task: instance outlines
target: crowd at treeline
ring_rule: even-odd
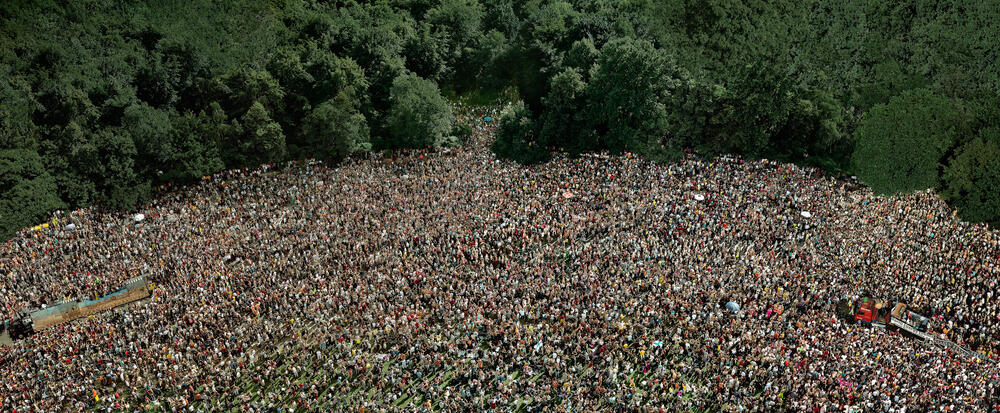
[[[818,1],[685,0],[676,2],[427,0],[230,2],[172,1],[125,7],[103,0],[72,2],[6,2],[0,10],[0,238],[42,220],[50,211],[98,205],[114,209],[133,207],[150,199],[150,188],[165,182],[188,182],[221,170],[310,157],[336,161],[355,151],[458,144],[442,94],[516,87],[526,105],[509,114],[495,149],[499,155],[528,163],[546,160],[550,152],[631,151],[655,160],[678,160],[683,148],[790,161],[856,174],[880,193],[937,187],[966,220],[996,222],[1000,214],[1000,153],[997,128],[998,40],[988,32],[999,25],[990,6],[944,1],[876,1],[831,5]]]
[[[996,40],[984,40],[989,29],[972,24],[998,18],[995,12],[951,2],[875,2],[833,6],[812,2],[755,2],[722,0],[677,2],[651,7],[664,10],[664,15],[624,14],[629,18],[602,31],[587,25],[608,8],[571,7],[563,2],[543,7],[539,24],[521,31],[510,76],[526,102],[505,115],[494,150],[499,155],[526,163],[545,162],[553,150],[573,154],[603,150],[639,153],[658,161],[677,161],[689,147],[703,154],[733,153],[822,167],[828,170],[855,173],[879,194],[937,188],[965,219],[996,224],[1000,215],[1000,137],[996,74],[983,72],[994,66]],[[553,27],[581,27],[588,29],[559,31]],[[957,17],[974,16],[968,23]]]
[[[458,121],[469,126],[471,143],[456,149],[377,153],[352,157],[336,167],[312,161],[226,171],[191,186],[168,188],[141,209],[146,220],[88,209],[59,215],[78,227],[23,231],[0,245],[0,318],[12,318],[23,308],[70,297],[93,296],[142,273],[156,284],[152,299],[54,327],[0,349],[0,404],[6,411],[335,411],[412,412],[444,411],[919,412],[996,411],[1000,389],[1000,302],[995,296],[1000,259],[1000,232],[959,220],[934,192],[924,191],[897,197],[879,197],[850,180],[836,180],[816,168],[727,157],[657,165],[634,155],[563,157],[530,169],[498,159],[487,149],[500,108],[455,104]],[[836,315],[837,301],[865,297],[903,302],[931,319],[928,332],[984,353],[983,361],[895,333],[846,322]],[[721,305],[731,301],[742,307],[733,313]]]

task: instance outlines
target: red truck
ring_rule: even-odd
[[[891,318],[894,312],[889,309],[889,303],[885,302],[877,302],[870,298],[866,297],[858,301],[854,313],[854,319],[856,322],[877,323],[890,324]],[[906,306],[898,302],[897,306]]]
[[[966,355],[986,360],[986,356],[943,338],[928,333],[931,320],[913,311],[909,311],[907,305],[901,302],[879,302],[869,297],[865,297],[855,302],[844,298],[838,302],[836,308],[838,316],[845,320],[879,328],[893,332],[898,332],[904,336],[923,340],[938,346],[945,346]]]
[[[907,305],[901,302],[895,302],[877,301],[869,297],[865,297],[855,302],[842,302],[838,307],[841,312],[850,311],[850,315],[844,318],[869,325],[881,326],[893,331],[901,328],[908,332],[926,332],[930,320],[911,311],[907,311]]]

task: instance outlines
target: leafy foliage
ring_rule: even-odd
[[[989,2],[903,1],[684,0],[670,1],[541,0],[484,2],[480,0],[254,1],[168,0],[124,7],[113,1],[58,2],[46,0],[0,4],[0,152],[24,154],[32,165],[0,198],[6,210],[15,197],[34,206],[5,216],[4,225],[29,225],[53,208],[78,208],[94,205],[126,209],[146,201],[152,184],[191,181],[220,170],[315,156],[334,162],[358,150],[457,145],[468,133],[451,130],[439,87],[454,94],[516,86],[525,107],[508,112],[495,148],[501,156],[530,163],[548,159],[550,151],[631,151],[659,161],[677,160],[685,148],[709,154],[730,152],[808,164],[842,172],[857,172],[878,190],[889,192],[937,186],[970,219],[991,220],[998,208],[988,193],[990,130],[998,125],[996,92],[1000,87],[1000,37],[983,28],[1000,27],[1000,15]]]
[[[391,105],[388,115],[388,123],[391,135],[386,145],[391,148],[417,148],[431,146],[447,134],[450,129],[449,120],[451,116],[451,111],[447,103],[441,95],[435,83],[412,74],[405,74],[396,78],[392,87],[390,97]]]
[[[463,143],[468,141],[471,137],[473,133],[472,127],[465,123],[455,123],[452,127],[450,132],[450,136],[453,136],[459,139]]]
[[[741,67],[733,76],[722,99],[722,104],[726,113],[720,133],[716,136],[715,147],[717,151],[743,153],[753,157],[766,155],[769,144],[788,119],[790,108],[793,102],[790,82],[785,75],[766,64],[756,63]]]
[[[995,96],[1000,80],[996,66],[997,38],[981,28],[998,26],[1000,15],[981,5],[921,0],[832,2],[777,0],[690,0],[663,2],[550,1],[524,2],[513,8],[520,26],[505,57],[498,59],[503,75],[517,86],[528,109],[539,116],[530,123],[538,134],[530,147],[537,151],[561,150],[573,155],[587,151],[633,151],[655,160],[677,160],[685,147],[705,154],[736,153],[753,158],[763,157],[801,163],[840,172],[856,172],[883,193],[937,187],[949,160],[971,162],[955,156],[977,131],[997,124]],[[932,133],[916,136],[924,127]]]
[[[549,160],[549,151],[540,149],[535,136],[535,126],[530,111],[525,104],[519,102],[504,113],[501,117],[496,139],[490,148],[500,157],[526,164],[540,163]]]
[[[674,74],[676,69],[666,53],[653,47],[650,42],[625,39],[611,41],[602,48],[593,77],[587,87],[588,113],[588,124],[604,137],[598,142],[598,148],[607,149],[614,153],[628,151],[641,152],[640,145],[651,142],[658,143],[666,127],[667,112],[664,102],[668,90],[676,81]]]
[[[0,150],[0,237],[8,238],[23,227],[25,222],[42,222],[49,211],[66,207],[58,195],[58,189],[54,179],[46,170],[38,153],[28,149]]]
[[[885,105],[876,106],[861,124],[857,132],[857,145],[853,157],[859,177],[878,193],[895,193],[937,187],[939,171],[943,165],[946,153],[955,143],[960,135],[962,124],[962,114],[951,100],[923,89],[905,92]]]
[[[238,149],[237,153],[246,155],[245,162],[253,164],[267,163],[282,160],[285,156],[285,138],[280,125],[273,121],[264,105],[259,102],[254,102],[238,124],[239,132],[235,143]]]
[[[128,209],[148,200],[152,184],[192,181],[220,170],[315,156],[335,163],[355,151],[370,150],[372,142],[392,142],[397,136],[408,145],[438,143],[450,145],[447,107],[434,84],[407,78],[412,88],[400,87],[395,111],[390,98],[395,80],[411,69],[432,80],[454,79],[455,75],[496,76],[486,67],[506,50],[506,38],[493,36],[489,53],[482,53],[484,6],[475,0],[392,2],[260,2],[168,1],[122,8],[115,2],[95,0],[79,4],[46,1],[3,4],[0,20],[0,150],[26,154],[33,168],[12,170],[10,187],[3,191],[3,211],[19,211],[3,215],[3,235],[39,219],[54,208],[79,208],[97,204],[105,208]],[[507,7],[504,30],[516,30],[517,19]],[[397,135],[390,135],[390,121],[395,122]],[[23,201],[33,207],[14,207]],[[403,137],[402,130],[417,132]]]
[[[189,182],[201,177],[213,174],[224,169],[225,165],[221,155],[221,141],[218,137],[218,120],[214,119],[203,112],[197,115],[188,114],[174,119],[172,128],[164,140],[156,142],[158,147],[154,150],[158,155],[155,164],[160,168],[155,173],[156,177],[155,181],[166,182]]]
[[[1000,225],[1000,129],[990,128],[984,130],[975,138],[962,146],[943,174],[943,188],[942,195],[952,203],[964,219],[979,222],[989,222],[993,225]]]
[[[582,75],[577,69],[570,67],[553,77],[548,95],[543,100],[545,110],[541,120],[540,141],[543,146],[554,147],[564,149],[575,155],[595,146],[595,142],[588,141],[597,136],[590,132],[586,126],[587,85]]]
[[[369,130],[364,116],[360,113],[354,100],[345,91],[316,107],[304,120],[301,135],[307,138],[307,146],[318,150],[317,155],[320,159],[332,162],[338,162],[347,157],[350,153],[368,150],[371,146],[369,139]]]

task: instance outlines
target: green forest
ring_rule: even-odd
[[[0,2],[0,240],[44,220],[52,210],[91,207],[125,211],[148,201],[159,184],[185,184],[222,170],[312,157],[335,163],[355,152],[456,145],[465,131],[452,127],[447,96],[515,88],[521,100],[503,115],[493,150],[498,156],[527,164],[547,161],[552,153],[631,152],[662,163],[681,159],[685,151],[711,156],[725,153],[804,164],[855,176],[880,194],[935,188],[967,221],[1000,223],[1000,107],[998,95],[1000,4],[952,0],[571,0],[503,0],[253,1],[165,0],[143,5],[111,0],[62,1],[41,0]]]

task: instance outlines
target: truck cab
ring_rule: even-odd
[[[865,297],[859,301],[854,314],[854,320],[857,322],[864,322],[869,324],[876,323],[889,324],[891,319],[891,315],[889,303],[885,302],[877,302],[871,298]]]
[[[870,323],[874,321],[875,315],[874,302],[867,298],[863,298],[858,305],[855,312],[854,318],[856,322],[865,322]]]

